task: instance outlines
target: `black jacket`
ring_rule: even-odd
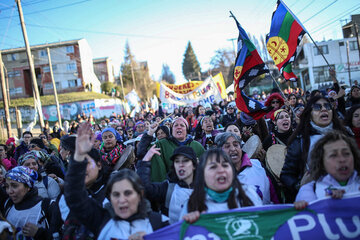
[[[106,209],[101,206],[93,199],[89,197],[85,187],[84,182],[86,171],[87,161],[77,162],[71,159],[70,161],[68,170],[65,178],[64,193],[67,204],[69,206],[70,210],[78,220],[97,236],[100,234],[102,229],[111,218],[118,219],[114,214],[111,207]],[[153,229],[156,230],[157,228],[153,226]]]
[[[150,147],[152,140],[153,142],[153,136],[150,136],[147,132],[145,133],[144,133],[137,147],[136,155],[137,159],[143,159],[148,150],[149,145]]]
[[[28,147],[24,142],[21,142],[21,143],[18,147],[17,146],[15,150],[14,159],[18,162],[19,157],[23,155],[24,154],[29,151]]]

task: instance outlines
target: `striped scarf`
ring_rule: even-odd
[[[115,147],[109,152],[107,153],[103,147],[100,150],[102,157],[103,160],[110,165],[115,165],[118,160],[120,159],[121,155],[124,150],[124,149],[121,144],[117,143]]]

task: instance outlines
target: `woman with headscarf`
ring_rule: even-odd
[[[272,109],[271,111],[266,114],[265,118],[267,119],[271,119],[275,111],[281,108],[284,104],[284,100],[282,96],[278,93],[277,92],[273,93],[269,96],[264,105],[267,107],[271,107]]]
[[[5,184],[6,188],[6,192],[10,198],[6,201],[4,209],[4,215],[8,221],[10,223],[16,228],[17,234],[16,232],[17,239],[27,238],[38,239],[53,239],[53,237],[59,236],[58,230],[60,226],[59,211],[55,202],[51,202],[48,198],[43,199],[38,195],[37,188],[34,186],[38,176],[36,172],[26,167],[18,166],[9,171],[5,176],[6,182]]]
[[[100,147],[100,152],[102,156],[102,158],[108,166],[113,167],[114,167],[117,162],[120,158],[123,151],[124,151],[124,147],[121,141],[121,139],[119,133],[113,128],[110,127],[106,128],[101,132],[103,144]]]
[[[39,159],[38,154],[36,150],[31,150],[33,151],[28,152],[20,157],[19,160],[19,165],[22,166],[29,168],[35,172],[36,172],[37,176],[38,176],[36,180],[35,182],[34,180],[34,185],[37,189],[38,195],[44,198],[56,199],[57,197],[60,193],[60,187],[58,183],[53,178],[49,177],[48,177],[46,173],[42,171],[42,167],[39,162]]]

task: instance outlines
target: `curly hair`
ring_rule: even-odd
[[[311,153],[310,172],[310,177],[315,181],[324,176],[327,175],[324,164],[324,158],[325,152],[324,148],[325,144],[333,143],[339,140],[343,140],[349,146],[353,156],[354,160],[354,169],[360,174],[360,151],[355,141],[350,137],[339,131],[332,131],[323,136],[319,141],[315,144],[314,149]]]

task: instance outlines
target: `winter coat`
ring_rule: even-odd
[[[193,140],[189,134],[187,139],[181,143],[173,137],[166,138],[159,141],[155,143],[156,147],[160,148],[161,155],[154,155],[151,161],[151,182],[160,182],[165,180],[168,173],[172,165],[172,161],[170,159],[175,149],[180,146],[183,145],[191,147],[195,152],[198,158],[202,155],[205,150],[202,145],[198,142]]]
[[[38,191],[38,195],[43,198],[50,198],[51,200],[55,200],[61,192],[59,185],[53,178],[49,177],[44,173],[42,173],[39,177],[39,179],[35,182],[34,186],[37,187]]]
[[[337,189],[341,190],[345,190],[345,194],[352,193],[360,193],[360,177],[355,170],[353,174],[349,179],[346,186],[342,186],[329,174],[322,177],[316,181],[312,181],[302,186],[299,191],[296,197],[296,201],[300,201],[303,200],[309,202],[315,201],[315,200],[323,198],[330,196],[332,190]]]
[[[237,120],[236,115],[237,114],[228,115],[230,114],[227,114],[223,115],[222,121],[222,125],[225,126],[230,123],[234,123]]]
[[[151,163],[149,162],[139,161],[138,164],[137,172],[140,177],[145,188],[145,194],[150,201],[160,203],[161,205],[162,213],[169,216],[171,224],[177,222],[182,208],[191,195],[193,186],[189,186],[186,182],[173,178],[175,179],[166,180],[162,182],[151,182],[150,178],[151,172]]]
[[[167,221],[163,221],[162,216],[158,213],[150,212],[143,216],[136,214],[125,220],[119,218],[114,214],[112,207],[104,208],[97,203],[95,199],[89,198],[84,183],[85,175],[86,173],[87,161],[79,162],[72,160],[70,160],[68,172],[65,178],[64,193],[66,202],[70,210],[79,221],[87,228],[94,233],[97,239],[127,239],[130,235],[139,231],[145,231],[146,233],[150,233],[168,224]]]
[[[147,132],[145,133],[144,133],[137,147],[137,150],[136,155],[137,159],[143,159],[143,158],[147,152],[148,147],[150,146],[154,139],[153,140],[153,136],[150,136]]]
[[[61,223],[60,214],[57,204],[49,199],[42,199],[38,194],[36,187],[34,187],[27,193],[24,198],[20,203],[14,204],[10,198],[5,202],[4,209],[4,215],[7,220],[17,229],[17,239],[21,239],[20,235],[25,239],[21,231],[22,227],[28,222],[35,223],[39,228],[36,233],[34,239],[52,239],[53,234],[58,232]]]

